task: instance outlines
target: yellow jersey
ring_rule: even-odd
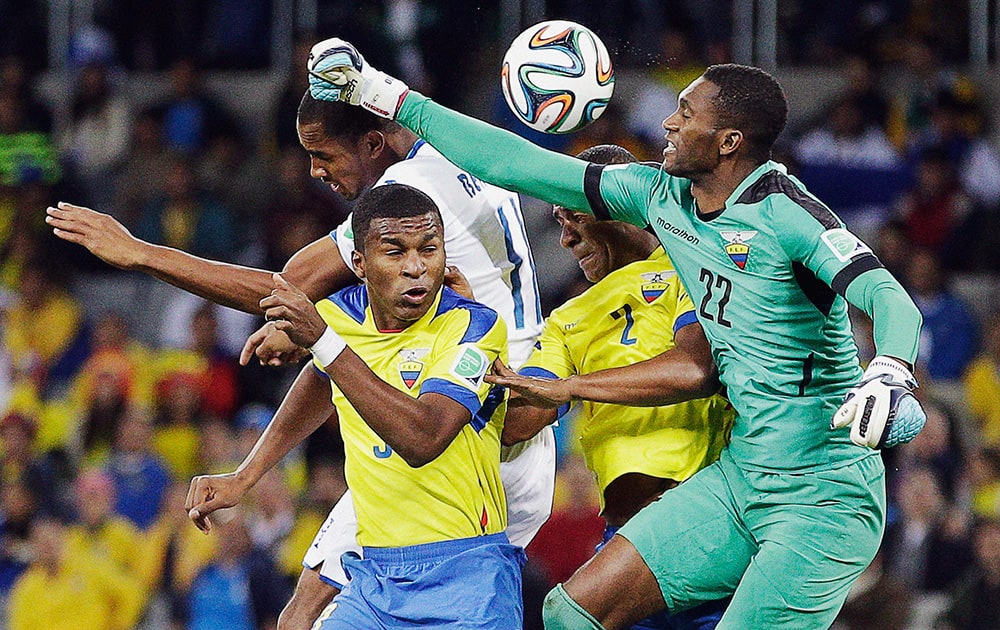
[[[557,379],[642,362],[674,347],[674,334],[683,326],[697,322],[694,306],[661,246],[647,258],[614,271],[590,288],[552,312],[528,362],[519,370],[521,374]],[[578,432],[587,466],[596,474],[603,508],[603,494],[608,485],[623,474],[632,472],[682,481],[717,459],[727,440],[734,414],[723,397],[715,396],[662,407],[631,407],[586,401],[580,403]]]
[[[358,543],[368,547],[399,547],[499,533],[506,529],[506,501],[499,474],[500,440],[506,408],[506,392],[485,382],[484,376],[498,356],[506,361],[507,331],[503,320],[491,309],[443,287],[426,314],[402,331],[380,332],[373,321],[366,285],[347,287],[317,304],[318,311],[329,326],[338,333],[379,378],[412,397],[431,392],[447,396],[469,409],[471,418],[441,455],[421,468],[410,467],[368,425],[334,383],[333,395],[345,448],[345,476],[353,494],[358,523]]]

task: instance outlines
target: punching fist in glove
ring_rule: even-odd
[[[353,45],[338,38],[331,38],[315,44],[310,52],[307,64],[311,97],[318,100],[341,101],[354,105],[359,105],[381,117],[391,119],[395,118],[409,89],[404,83],[371,67]]]
[[[917,384],[909,369],[895,359],[879,355],[872,360],[864,374],[861,382],[848,392],[842,405],[835,414],[830,428],[838,428],[851,425],[851,440],[857,444],[875,449],[894,446],[911,441],[922,428],[926,420],[925,413],[912,393]]]

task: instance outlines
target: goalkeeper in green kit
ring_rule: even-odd
[[[680,93],[676,110],[663,121],[666,145],[661,168],[637,164],[601,166],[542,149],[514,135],[440,106],[368,65],[351,44],[332,38],[315,46],[309,62],[311,92],[315,98],[347,101],[396,120],[433,144],[450,160],[480,179],[562,206],[651,228],[664,246],[693,301],[737,417],[729,446],[718,460],[632,518],[597,556],[546,598],[544,614],[547,629],[620,629],[665,608],[673,613],[732,594],[732,601],[717,628],[827,628],[832,624],[852,584],[876,554],[883,533],[886,509],[884,471],[878,449],[912,440],[926,419],[911,391],[917,385],[911,373],[922,319],[910,298],[867,247],[834,214],[770,157],[772,145],[785,125],[788,105],[777,81],[760,69],[732,64],[713,66]],[[624,404],[663,381],[654,361],[553,381],[507,375],[490,377],[541,404],[555,405],[576,398]],[[878,355],[863,373],[847,317],[848,301],[873,317]]]

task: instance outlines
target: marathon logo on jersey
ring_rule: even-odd
[[[841,262],[847,262],[860,254],[871,253],[871,249],[849,231],[843,228],[836,228],[823,233],[820,238]]]
[[[696,236],[686,231],[684,228],[676,226],[660,217],[656,217],[656,222],[663,230],[684,240],[693,245],[697,245],[700,243],[700,239]]]
[[[750,247],[747,242],[755,236],[759,232],[751,230],[746,231],[721,231],[720,234],[726,242],[724,248],[728,256],[741,270],[745,269],[749,255]]]
[[[404,349],[399,352],[400,361],[398,365],[398,369],[400,376],[407,388],[411,389],[419,378],[424,367],[422,360],[429,352],[431,349],[421,348],[415,349]]]
[[[450,371],[460,382],[467,385],[474,390],[478,390],[482,384],[490,363],[485,353],[473,344],[466,344],[455,360]]]
[[[644,281],[641,287],[642,296],[647,303],[651,303],[661,296],[668,287],[668,279],[677,274],[671,270],[641,273],[640,276]]]

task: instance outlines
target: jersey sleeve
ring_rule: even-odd
[[[420,387],[420,394],[436,393],[449,397],[467,408],[472,416],[473,424],[480,423],[477,430],[487,423],[496,407],[503,401],[503,394],[499,388],[495,390],[484,378],[495,360],[499,358],[505,358],[507,335],[505,323],[493,310],[478,305],[468,308],[456,308],[445,314],[449,320],[436,339],[431,359],[427,367],[427,375]]]
[[[580,211],[589,211],[584,189],[584,178],[587,162],[539,147],[515,134],[446,108],[411,90],[405,99],[398,116],[398,122],[426,140],[452,162],[475,177],[509,190],[513,190],[554,204]]]
[[[587,168],[584,181],[584,187],[588,202],[596,218],[604,220],[619,220],[644,228],[649,224],[648,211],[651,201],[651,196],[660,177],[670,177],[660,170],[643,164],[611,165],[590,164]]]
[[[352,215],[349,214],[347,218],[334,230],[329,235],[334,241],[348,269],[353,269],[352,253],[354,250],[354,243],[352,227]]]
[[[552,379],[565,378],[578,373],[571,357],[562,332],[562,324],[558,319],[558,310],[546,320],[542,333],[536,342],[529,358],[518,371],[520,375]]]
[[[805,210],[798,205],[776,203],[773,207],[773,225],[779,226],[781,244],[793,262],[799,262],[840,295],[872,318],[877,352],[913,363],[916,357],[921,323],[919,310],[899,283],[884,267],[868,246],[850,231],[829,211]]]
[[[698,323],[694,304],[686,290],[681,287],[678,291],[675,309],[675,314],[673,326],[673,331],[675,334],[682,328],[691,324]]]

